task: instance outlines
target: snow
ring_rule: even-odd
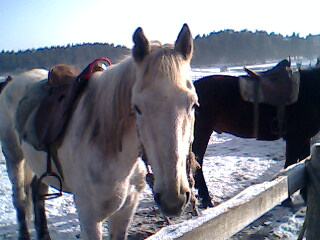
[[[244,189],[254,184],[261,183],[270,179],[283,168],[285,156],[285,144],[284,140],[272,141],[259,141],[252,139],[243,139],[227,134],[220,135],[213,133],[210,140],[204,161],[203,171],[214,201],[216,205],[229,199]],[[239,233],[229,240],[246,239],[293,239],[297,237],[303,222],[306,209],[300,196],[297,193],[294,197],[295,208],[289,208],[278,206]],[[46,201],[46,210],[50,232],[52,239],[63,239],[70,240],[80,238],[80,228],[76,209],[73,203],[73,196],[65,193],[62,197]],[[143,239],[159,230],[166,225],[158,209],[154,203],[151,190],[146,187],[141,199],[129,233],[129,240]],[[17,239],[18,233],[15,212],[11,199],[11,185],[7,175],[4,157],[0,153],[0,239]],[[220,72],[220,68],[200,69],[193,69],[193,75],[198,77]],[[192,220],[190,214],[186,213],[180,218],[171,218],[172,224],[180,224],[189,220],[188,225],[196,224],[197,220]],[[208,217],[214,211],[219,211],[219,205],[215,209],[202,210],[204,218]],[[31,222],[29,226],[32,238],[37,238]],[[108,235],[106,224],[103,224],[103,235],[106,239]]]
[[[250,201],[260,194],[265,190],[275,185],[282,180],[277,178],[274,182],[265,182],[258,184],[253,185],[247,188],[231,199],[213,208],[209,208],[202,211],[200,216],[194,218],[183,222],[179,224],[169,226],[160,230],[157,234],[152,236],[147,239],[149,240],[155,240],[174,239],[182,236],[188,232],[193,230],[205,224],[211,220],[226,212],[227,212],[231,209],[241,205]],[[208,226],[204,227],[208,229]]]
[[[213,132],[210,140],[203,167],[205,176],[210,190],[213,195],[214,202],[218,204],[230,198],[251,185],[272,179],[274,175],[283,168],[285,143],[281,140],[275,141],[259,141],[252,139],[242,139],[226,134],[219,135]],[[297,236],[304,219],[305,209],[299,196],[297,194],[294,201],[298,206],[294,209],[287,208],[280,206],[270,212],[231,239],[253,239],[252,236],[261,236],[261,233],[267,239],[292,239]],[[78,239],[80,232],[79,223],[73,201],[72,195],[64,194],[63,197],[52,200],[46,201],[46,206],[50,232],[53,239]],[[2,155],[0,157],[0,170],[1,174],[0,189],[0,239],[17,239],[17,227],[15,217],[15,212],[11,202],[11,186],[6,173],[4,159]],[[150,224],[150,232],[153,233],[161,228],[158,223],[152,224],[152,222],[160,220],[152,220],[151,225],[148,221],[156,216],[161,219],[161,216],[154,205],[150,189],[146,188],[140,203],[140,205],[134,220],[132,233],[137,234],[140,226],[145,232],[147,227],[141,218],[147,218],[147,223]],[[210,209],[202,211],[204,216],[211,217],[212,211],[218,211],[218,205],[215,210]],[[180,223],[179,219],[175,218],[172,223]],[[185,221],[191,218],[189,216],[182,216]],[[107,236],[107,229],[104,227],[104,236]],[[146,233],[141,239],[143,239],[151,233]],[[35,239],[35,233],[33,229],[32,235]]]

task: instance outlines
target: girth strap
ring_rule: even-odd
[[[278,105],[274,106],[277,110],[276,117],[272,120],[271,125],[271,130],[270,128],[271,133],[276,135],[280,137],[284,135],[286,130],[285,127],[285,105]],[[259,119],[260,113],[259,109],[260,99],[260,92],[259,81],[254,81],[254,88],[253,117],[253,136],[254,138],[258,138],[259,130]]]
[[[253,135],[256,139],[258,137],[259,125],[259,106],[260,98],[259,100],[260,93],[260,89],[259,84],[260,84],[258,80],[255,80],[254,83],[254,111],[253,122],[254,120],[253,129]]]

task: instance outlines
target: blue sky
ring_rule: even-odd
[[[264,1],[252,0],[195,0],[191,1],[169,0],[156,1],[148,0],[130,0],[124,1],[118,0],[0,0],[0,50],[24,50],[30,48],[34,48],[90,42],[104,42],[118,44],[132,47],[132,35],[137,27],[142,27],[147,37],[151,40],[159,40],[164,43],[173,43],[183,24],[188,23],[193,36],[207,34],[213,31],[228,29],[243,30],[264,30],[290,36],[294,32],[303,36],[320,33],[319,20],[319,4],[314,0],[297,1],[289,0],[268,0]]]

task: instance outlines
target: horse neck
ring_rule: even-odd
[[[131,114],[131,106],[132,88],[135,82],[135,68],[131,59],[128,59],[112,67],[100,75],[90,79],[88,88],[83,97],[82,105],[80,106],[83,117],[84,115],[81,125],[86,127],[85,133],[88,135],[89,141],[98,146],[109,154],[114,155],[118,153],[121,149],[122,141],[126,134],[130,136],[134,142],[135,140],[135,118]]]

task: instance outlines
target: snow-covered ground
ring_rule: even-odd
[[[253,184],[269,180],[278,172],[283,168],[284,160],[285,143],[281,140],[275,141],[259,141],[252,139],[241,139],[228,134],[220,134],[213,133],[210,140],[204,162],[203,170],[210,190],[212,194],[214,202],[218,204],[230,198],[245,188]],[[286,239],[290,240],[296,238],[303,222],[306,209],[299,195],[294,195],[295,208],[289,208],[279,206],[265,215],[236,235],[230,240],[244,239],[251,240],[268,239],[272,240],[277,239]],[[80,228],[76,209],[73,203],[72,195],[66,194],[57,199],[46,201],[46,208],[50,232],[53,240],[58,240],[63,239],[67,240],[78,239],[80,235]],[[157,231],[166,224],[154,202],[150,189],[147,187],[142,196],[129,233],[129,240],[134,240],[143,239]],[[4,157],[0,153],[0,240],[5,239],[17,239],[18,234],[15,213],[11,200],[11,186],[7,175]],[[219,68],[213,69],[193,69],[194,75],[199,77],[220,72]],[[172,223],[178,223],[191,217],[190,213],[185,213],[182,217],[171,219]],[[32,239],[36,239],[35,231],[33,229],[33,224],[30,223]],[[107,225],[104,223],[104,238],[108,237]]]
[[[263,141],[257,141],[253,139],[242,139],[226,134],[218,135],[214,133],[211,138],[205,160],[203,169],[211,192],[216,203],[220,203],[228,199],[245,188],[253,184],[262,182],[271,179],[276,173],[282,169],[284,162],[284,142],[281,140],[271,142]],[[296,207],[292,209],[280,206],[267,214],[231,239],[293,239],[297,236],[305,215],[305,207],[303,206],[301,198],[297,195],[295,198]],[[52,239],[78,239],[80,232],[79,223],[71,195],[65,194],[60,198],[46,201],[47,215]],[[153,201],[150,189],[146,188],[144,192],[130,232],[131,236],[129,239],[143,239],[166,225]],[[0,159],[0,239],[17,239],[17,227],[15,217],[15,212],[11,202],[11,186],[6,174],[4,158],[1,154]],[[189,219],[191,214],[185,214],[180,218],[171,219],[173,223],[181,222],[181,219]],[[104,225],[104,236],[107,237],[107,232],[106,225]],[[35,233],[33,229],[32,235],[35,239]]]

